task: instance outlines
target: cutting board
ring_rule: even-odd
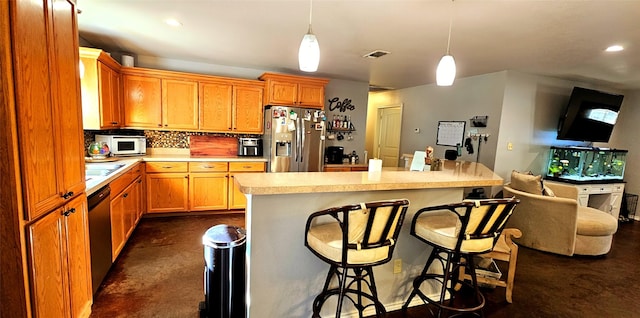
[[[198,135],[192,135],[190,138],[190,155],[194,157],[233,157],[237,156],[237,138],[233,137],[208,136]]]

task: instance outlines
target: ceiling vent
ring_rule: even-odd
[[[373,51],[362,56],[364,57],[373,59],[381,57],[390,53],[391,52],[380,50],[377,50]]]
[[[369,92],[378,92],[383,91],[394,90],[394,88],[390,87],[386,87],[374,85],[369,85]]]

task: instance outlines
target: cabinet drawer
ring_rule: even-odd
[[[590,194],[596,194],[607,193],[611,193],[612,191],[613,190],[611,185],[598,185],[596,186],[591,186]]]
[[[230,162],[229,165],[229,171],[232,172],[264,172],[265,168],[265,163],[263,162]]]
[[[579,194],[587,194],[591,193],[591,187],[589,186],[578,186],[577,189]]]
[[[129,170],[123,174],[116,179],[109,183],[109,184],[111,191],[111,197],[113,198],[121,192],[137,177],[134,173],[133,170]]]
[[[188,172],[188,162],[146,162],[146,173],[171,172]]]
[[[624,185],[622,184],[615,184],[612,186],[614,194],[615,192],[622,193],[624,190]]]
[[[226,162],[190,162],[189,165],[189,171],[192,172],[226,172],[228,169],[228,163]]]

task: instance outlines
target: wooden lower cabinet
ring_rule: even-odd
[[[227,172],[209,173],[203,173],[190,173],[189,180],[190,185],[189,188],[189,211],[195,211],[220,210],[226,210],[228,205],[228,177]]]
[[[88,317],[91,309],[92,299],[88,222],[88,213],[86,197],[84,193],[62,207],[51,212],[27,227],[29,267],[29,271],[32,294],[33,317]]]
[[[110,208],[111,212],[112,255],[112,262],[116,259],[132,233],[142,213],[142,184],[141,163],[130,170],[111,183],[112,195]]]
[[[147,212],[152,213],[179,212],[188,211],[188,200],[189,176],[187,172],[167,173],[151,173],[147,170],[146,180],[147,194]]]
[[[234,177],[238,174],[243,173],[250,173],[265,172],[265,162],[231,162],[229,165],[229,201],[228,208],[229,210],[244,209],[246,208],[246,197],[239,189],[236,185]]]
[[[151,213],[184,212],[193,211],[214,211],[243,209],[247,206],[245,196],[235,186],[234,175],[238,173],[259,172],[265,172],[265,162],[213,162],[193,161],[191,162],[147,162],[147,181],[146,185],[147,207],[146,212]],[[181,171],[167,173],[162,171]]]
[[[335,167],[324,167],[324,172],[341,172],[360,171],[368,171],[368,167],[366,166],[351,166],[337,167],[333,166]]]

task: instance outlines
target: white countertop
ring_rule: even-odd
[[[301,193],[324,192],[372,191],[383,190],[414,189],[429,188],[449,188],[495,186],[502,185],[503,179],[485,166],[474,162],[452,161],[445,160],[441,171],[407,171],[402,168],[385,169],[380,172],[300,172],[252,174],[241,174],[234,176],[241,193],[259,195]]]
[[[176,154],[153,154],[155,155],[150,155],[134,157],[121,157],[116,161],[93,163],[86,162],[86,165],[106,165],[123,164],[124,166],[116,170],[107,176],[88,176],[86,183],[86,189],[85,191],[88,196],[94,193],[98,190],[107,185],[130,169],[135,163],[142,162],[167,161],[172,161],[181,162],[185,161],[198,162],[266,162],[266,158],[260,157],[191,157],[190,155]]]

